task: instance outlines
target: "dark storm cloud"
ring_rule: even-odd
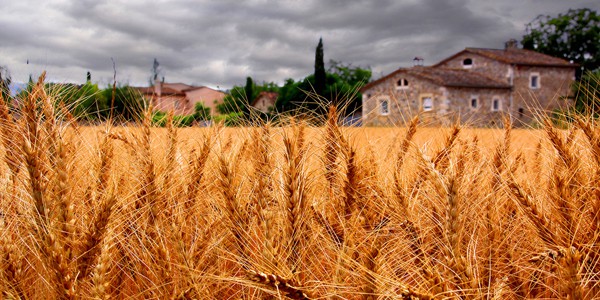
[[[312,72],[315,48],[320,36],[325,40],[325,58],[372,68],[376,77],[402,66],[410,66],[415,55],[425,57],[427,64],[432,64],[466,47],[501,47],[508,38],[521,38],[526,24],[540,14],[556,15],[571,8],[589,7],[599,11],[600,5],[596,0],[561,1],[557,0],[508,0],[504,1],[480,0],[320,0],[251,0],[245,1],[223,0],[219,1],[199,0],[146,1],[136,0],[62,0],[42,1],[26,0],[16,1],[0,0],[0,65],[8,65],[16,80],[26,80],[28,74],[47,69],[52,79],[82,81],[87,70],[92,71],[95,80],[107,82],[112,78],[112,58],[116,61],[119,80],[142,85],[147,83],[153,59],[158,58],[165,80],[224,87],[245,83],[245,76],[252,76],[255,80],[281,82],[287,78],[302,78]],[[28,58],[32,64],[23,65]]]

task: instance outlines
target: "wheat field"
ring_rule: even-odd
[[[600,129],[592,120],[578,119],[568,130],[559,130],[545,119],[540,130],[513,129],[508,119],[503,129],[474,129],[458,124],[449,128],[424,128],[416,118],[405,128],[340,128],[335,108],[331,108],[325,125],[316,127],[300,120],[236,128],[175,128],[170,121],[166,128],[152,128],[149,111],[139,126],[104,125],[96,127],[79,127],[62,107],[55,107],[40,83],[14,113],[2,100],[0,107],[0,198],[0,288],[5,299],[593,299],[600,298],[598,280],[600,268]]]

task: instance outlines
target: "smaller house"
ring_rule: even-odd
[[[251,104],[251,106],[260,111],[264,113],[268,113],[274,106],[278,97],[278,93],[274,92],[263,91],[259,93],[259,94],[254,100]]]
[[[217,114],[216,105],[222,102],[226,94],[220,91],[204,86],[194,86],[181,83],[167,83],[156,81],[154,87],[138,88],[145,98],[151,102],[155,110],[164,111],[172,111],[178,115],[186,115],[194,113],[196,103],[201,103],[210,109],[211,115]]]

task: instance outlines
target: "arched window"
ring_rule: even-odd
[[[405,78],[400,78],[396,83],[397,90],[398,89],[407,89],[409,85],[409,83],[407,79]]]
[[[473,64],[473,60],[471,58],[467,58],[463,60],[463,68],[471,68]]]

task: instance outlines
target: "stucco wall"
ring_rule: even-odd
[[[193,113],[195,103],[201,102],[205,106],[211,108],[211,114],[213,115],[217,114],[216,107],[217,104],[222,102],[223,98],[225,97],[225,93],[206,87],[186,91],[186,95],[190,101],[190,106]]]
[[[153,104],[155,110],[164,111],[173,111],[177,115],[183,114],[187,114],[189,110],[189,104],[187,104],[187,101],[184,96],[164,95],[160,97],[155,96]]]

